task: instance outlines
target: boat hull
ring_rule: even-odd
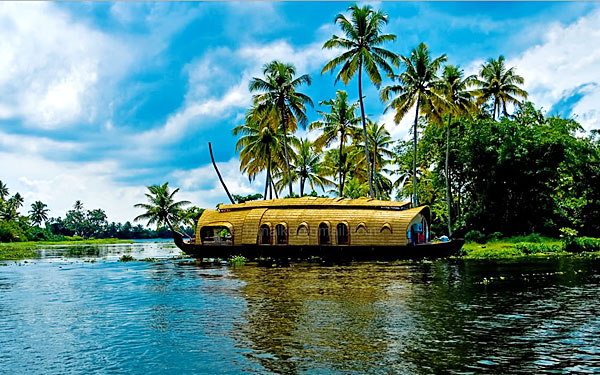
[[[202,245],[186,243],[181,235],[175,234],[174,238],[176,246],[186,254],[198,259],[213,258],[227,259],[231,257],[242,256],[250,260],[265,258],[291,260],[304,260],[314,258],[357,260],[389,260],[419,258],[436,258],[457,255],[464,244],[464,240],[458,239],[447,242],[431,243],[403,246],[341,246],[287,245],[253,245],[231,246]]]

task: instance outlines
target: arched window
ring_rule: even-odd
[[[364,222],[360,222],[357,226],[355,232],[358,233],[365,233],[369,232],[367,230],[366,224]]]
[[[390,224],[386,222],[386,224],[385,222],[380,230],[380,233],[387,233],[391,234],[392,232],[392,228]]]
[[[298,226],[296,235],[299,236],[304,236],[304,235],[308,236],[309,234],[309,227],[307,223],[305,222],[303,222]]]
[[[348,226],[344,223],[339,223],[336,228],[337,236],[337,244],[340,245],[349,245],[349,235]]]
[[[286,226],[282,224],[277,224],[275,228],[276,232],[277,240],[277,244],[287,244],[288,242],[288,235]]]
[[[271,233],[269,225],[265,224],[264,224],[260,226],[259,235],[259,243],[262,244],[271,244]]]
[[[330,245],[331,243],[329,229],[329,227],[327,223],[321,223],[319,226],[319,232],[318,230],[319,240],[319,244],[322,245]]]

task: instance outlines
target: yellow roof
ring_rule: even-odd
[[[344,208],[380,208],[384,209],[395,208],[410,208],[410,202],[390,201],[380,200],[369,198],[350,199],[346,198],[331,198],[309,197],[301,197],[299,198],[290,198],[266,200],[261,200],[249,201],[239,204],[223,204],[219,205],[219,211],[226,211],[259,208],[285,208],[289,207],[316,208],[316,207],[323,208],[327,207]]]

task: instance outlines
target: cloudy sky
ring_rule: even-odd
[[[250,77],[259,76],[262,65],[276,58],[296,65],[298,73],[310,73],[314,83],[304,90],[316,102],[333,97],[336,89],[345,89],[356,99],[356,80],[347,87],[319,71],[333,53],[320,49],[324,41],[339,31],[333,23],[336,14],[346,10],[350,3],[119,3],[0,3],[0,179],[9,186],[11,194],[18,191],[25,197],[27,208],[35,199],[47,203],[53,216],[63,215],[78,198],[88,208],[104,207],[111,221],[127,221],[140,213],[131,206],[143,200],[146,185],[166,182],[182,189],[180,196],[203,208],[227,201],[211,167],[206,142],[211,141],[226,181],[233,193],[246,194],[262,191],[262,178],[252,182],[240,174],[231,129],[240,123],[252,97],[247,88]],[[388,48],[403,55],[423,40],[436,56],[446,52],[450,63],[461,65],[468,73],[475,72],[484,60],[503,54],[524,78],[532,101],[546,112],[576,118],[587,130],[600,127],[600,4],[590,3],[370,3],[388,13],[390,21],[385,31],[399,36]],[[407,124],[393,125],[390,114],[385,116],[375,88],[367,84],[365,105],[368,116],[384,122],[396,139],[408,133]],[[316,119],[316,109],[309,109],[309,120]]]

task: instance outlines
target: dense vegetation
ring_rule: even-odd
[[[72,209],[67,212],[64,218],[60,217],[48,217],[49,211],[45,203],[38,201],[32,203],[27,215],[21,215],[18,210],[23,206],[24,200],[18,192],[9,198],[9,188],[0,180],[0,242],[47,241],[79,241],[90,238],[101,239],[113,238],[126,239],[171,238],[172,232],[167,225],[159,225],[155,230],[146,228],[140,224],[134,226],[131,222],[120,223],[108,222],[106,213],[101,209],[85,210],[81,201],[76,201]],[[202,210],[196,207],[191,207],[187,209],[179,211],[176,220],[177,225],[185,227],[184,232],[191,233]]]
[[[251,79],[250,90],[255,93],[252,107],[248,110],[245,123],[234,128],[233,134],[240,137],[236,149],[240,154],[241,168],[252,180],[259,172],[266,172],[264,199],[278,197],[285,190],[289,190],[287,196],[297,196],[291,185],[298,183],[300,196],[316,189],[331,195],[353,198],[368,196],[384,199],[400,199],[431,206],[434,234],[466,235],[483,238],[536,233],[557,237],[563,227],[583,235],[600,237],[600,143],[594,132],[587,135],[575,120],[545,115],[531,103],[525,101],[529,95],[522,87],[524,80],[513,67],[507,67],[503,56],[490,59],[482,65],[477,75],[466,76],[460,67],[446,63],[447,55],[432,56],[423,42],[406,55],[399,55],[381,46],[395,40],[396,36],[382,33],[388,17],[381,11],[375,11],[368,6],[351,6],[349,18],[341,13],[335,20],[343,36],[334,35],[322,48],[338,48],[342,53],[324,66],[322,73],[329,71],[346,84],[356,77],[360,96],[354,103],[342,89],[321,103],[320,119],[310,124],[309,131],[315,132],[314,142],[294,136],[298,125],[306,125],[306,106],[314,102],[298,90],[312,81],[306,74],[298,76],[292,65],[277,61],[265,64],[264,76]],[[393,83],[381,89],[381,99],[394,114],[396,124],[408,115],[413,123],[411,140],[393,140],[385,127],[366,116],[362,96],[363,72],[378,89],[386,73]]]

